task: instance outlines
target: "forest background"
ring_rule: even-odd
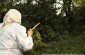
[[[22,52],[26,55],[33,55],[50,54],[67,54],[65,53],[70,54],[72,53],[77,54],[84,54],[85,52],[85,0],[0,0],[0,22],[4,21],[3,20],[3,18],[6,13],[9,9],[15,9],[19,10],[22,14],[22,25],[26,27],[27,29],[31,28],[39,22],[41,22],[41,23],[34,31],[33,37],[34,41],[34,46],[32,50],[29,50],[25,52]]]

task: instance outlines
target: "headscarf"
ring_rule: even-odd
[[[10,9],[6,14],[3,19],[3,23],[6,24],[7,24],[15,22],[21,24],[21,14],[18,10],[14,9]]]
[[[0,26],[0,33],[3,33],[9,25],[15,22],[16,23],[21,24],[21,14],[18,10],[14,9],[10,9],[5,15],[3,19],[3,24],[1,28]]]

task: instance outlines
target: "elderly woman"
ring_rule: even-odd
[[[21,25],[21,14],[18,10],[14,9],[10,9],[6,14],[3,19],[3,23],[0,24],[0,55],[23,55],[21,51],[26,51],[32,49],[33,45],[33,41],[32,36],[33,33],[31,29],[28,30],[26,34],[26,28],[25,27]]]

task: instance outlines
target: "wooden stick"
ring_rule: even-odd
[[[40,22],[36,24],[32,29],[33,31],[39,24],[40,26]]]

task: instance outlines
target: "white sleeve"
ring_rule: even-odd
[[[22,26],[19,27],[17,27],[17,28],[16,32],[17,30],[16,35],[16,39],[20,49],[23,49],[21,50],[26,51],[32,49],[33,45],[33,40],[31,36],[28,36],[27,38],[26,30],[27,29]]]
[[[3,25],[3,23],[0,23],[0,29]]]

